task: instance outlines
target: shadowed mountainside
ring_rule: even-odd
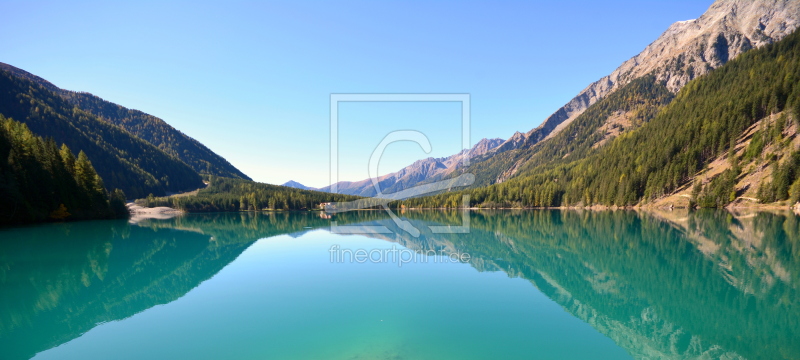
[[[95,116],[100,120],[117,126],[146,141],[168,154],[179,159],[187,164],[197,173],[236,178],[250,179],[221,156],[215,153],[201,143],[171,126],[161,119],[137,110],[127,108],[102,99],[90,93],[65,90],[58,87],[42,78],[10,65],[0,62],[0,70],[5,70],[17,77],[28,80],[56,94],[72,105]],[[106,141],[113,142],[112,138]]]

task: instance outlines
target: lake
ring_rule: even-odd
[[[526,211],[474,211],[467,214],[469,227],[466,233],[440,233],[428,226],[459,227],[465,219],[461,212],[407,211],[399,216],[421,232],[416,236],[400,229],[383,211],[363,211],[325,216],[319,213],[241,213],[191,214],[164,220],[75,222],[0,229],[0,359],[789,359],[800,359],[800,217],[781,213],[732,214],[725,211],[667,212],[530,210]]]

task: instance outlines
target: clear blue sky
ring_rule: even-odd
[[[65,89],[90,92],[110,101],[156,115],[209,147],[256,180],[279,184],[292,179],[313,187],[328,184],[329,94],[334,93],[470,93],[472,101],[472,143],[484,137],[506,138],[515,132],[531,130],[590,83],[607,74],[658,37],[672,22],[699,17],[712,2],[708,0],[653,1],[478,1],[184,2],[72,2],[0,1],[0,60],[34,73]],[[391,146],[381,164],[381,172],[394,171],[422,157],[449,155],[459,150],[458,132],[459,107],[454,104],[373,104],[351,103],[341,109],[341,180],[359,180],[366,177],[366,160],[385,132],[400,129],[424,129],[434,146],[429,156],[410,143]]]

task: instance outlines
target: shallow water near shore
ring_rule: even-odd
[[[0,230],[0,358],[7,359],[219,359],[627,359],[791,359],[800,357],[800,293],[800,218],[790,214],[759,213],[737,216],[720,210],[682,214],[615,211],[534,210],[469,212],[469,233],[435,234],[427,226],[460,225],[463,219],[460,212],[414,211],[400,215],[422,233],[417,237],[399,229],[386,214],[378,211],[338,214],[329,219],[317,213],[258,213],[190,214],[170,219],[50,224]],[[342,226],[385,226],[392,233],[339,234],[331,230],[331,220]],[[361,249],[368,257],[356,256]]]

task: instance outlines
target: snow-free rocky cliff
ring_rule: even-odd
[[[610,74],[591,84],[545,120],[540,126],[524,134],[524,141],[515,136],[507,140],[516,142],[500,144],[496,151],[505,151],[535,144],[557,133],[591,105],[635,79],[653,72],[657,80],[665,82],[668,89],[676,93],[693,78],[707,73],[748,50],[778,41],[795,30],[800,23],[800,0],[717,0],[700,18],[675,22],[660,36],[637,55],[626,61]]]

